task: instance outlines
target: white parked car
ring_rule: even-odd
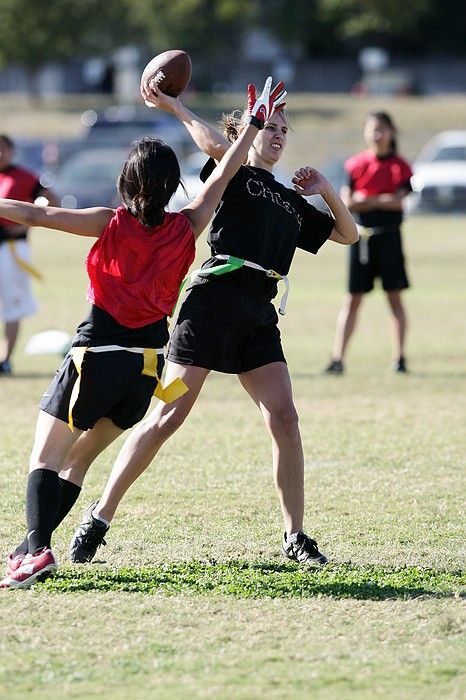
[[[466,210],[466,130],[440,132],[427,143],[413,164],[413,173],[412,184],[414,193],[411,204],[412,209],[423,211],[445,211]]]

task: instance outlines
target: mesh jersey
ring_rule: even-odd
[[[86,266],[89,278],[87,298],[90,302],[108,313],[120,324],[129,328],[138,328],[157,321],[170,314],[175,306],[180,285],[194,259],[195,251],[194,235],[188,218],[182,214],[166,212],[163,224],[153,227],[143,226],[125,207],[119,207],[107,226],[90,250],[86,259]]]

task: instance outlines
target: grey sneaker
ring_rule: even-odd
[[[75,532],[70,547],[70,558],[73,563],[84,563],[91,562],[94,557],[99,546],[107,544],[104,537],[109,528],[105,523],[93,517],[92,513],[98,502],[92,502],[84,513],[82,522]]]
[[[282,548],[284,554],[287,559],[310,566],[316,566],[325,565],[328,561],[327,557],[318,550],[317,542],[300,531],[287,536],[286,531],[284,534]]]

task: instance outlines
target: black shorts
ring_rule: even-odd
[[[274,305],[265,298],[255,296],[239,287],[222,283],[218,284],[210,280],[206,284],[196,285],[189,291],[181,307],[176,324],[172,333],[167,356],[169,360],[177,364],[197,366],[225,373],[237,374],[249,371],[273,362],[286,362],[281,344],[280,332],[277,326],[278,318]]]
[[[73,424],[81,430],[90,430],[101,417],[108,417],[118,427],[125,430],[133,426],[143,418],[149,407],[156,384],[155,378],[141,374],[143,367],[143,355],[122,350],[96,353],[85,352],[81,368],[81,379],[78,397],[73,409]],[[71,393],[78,375],[72,358],[68,355],[64,360],[51,384],[44,394],[39,405],[40,409],[67,423]],[[158,373],[160,378],[164,362],[163,355],[158,355]]]
[[[349,255],[349,274],[348,289],[350,293],[362,293],[371,291],[374,286],[374,281],[377,277],[381,278],[384,291],[402,290],[409,287],[405,266],[400,229],[395,229],[385,233],[381,233],[370,236],[367,242],[368,246],[368,262],[364,265],[360,260],[360,248],[365,243],[360,241],[350,246]]]

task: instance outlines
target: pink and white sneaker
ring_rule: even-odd
[[[15,573],[17,569],[21,566],[27,554],[20,554],[14,557],[11,552],[7,557],[6,563],[7,567],[7,576],[9,576],[14,573]]]
[[[21,563],[16,570],[7,574],[7,577],[0,582],[0,588],[27,588],[37,581],[47,577],[53,571],[57,569],[57,561],[52,551],[48,548],[44,548],[34,555],[29,554],[25,556]]]

